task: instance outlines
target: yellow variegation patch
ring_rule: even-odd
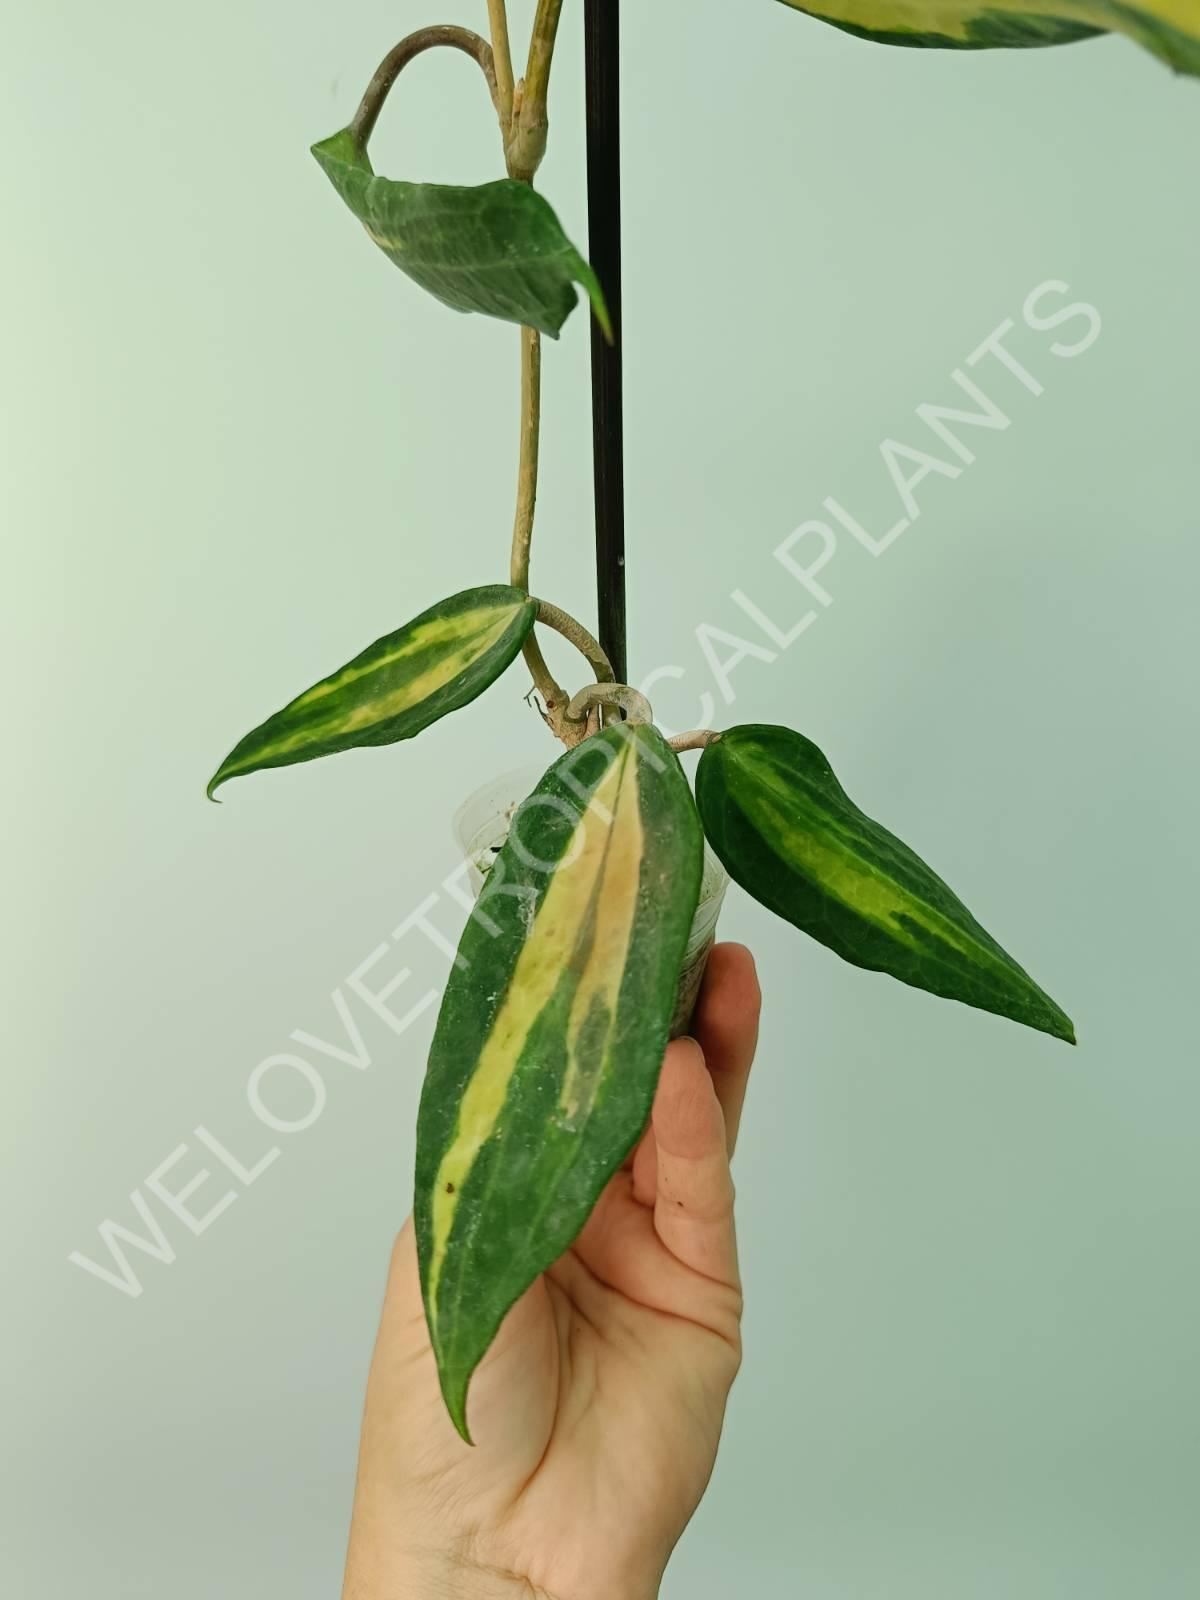
[[[741,797],[743,808],[763,836],[770,838],[789,864],[821,884],[826,894],[857,915],[915,951],[926,952],[938,940],[972,961],[993,964],[1003,971],[1009,963],[988,943],[982,942],[886,872],[864,852],[862,841],[827,815],[821,818],[821,832],[815,830],[807,813],[796,805],[796,797],[780,792],[778,775],[769,767],[744,758],[743,767],[758,779],[758,787],[747,786]]]

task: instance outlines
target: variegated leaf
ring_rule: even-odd
[[[427,1318],[448,1411],[465,1438],[467,1384],[510,1307],[543,1270],[568,1248],[647,1120],[667,1039],[680,966],[701,883],[702,835],[693,800],[675,755],[652,727],[620,724],[594,736],[558,760],[520,810],[464,932],[438,1020],[419,1112],[414,1210]]]
[[[913,986],[1007,1017],[1074,1044],[1071,1019],[984,930],[944,882],[900,840],[864,814],[849,800],[819,748],[785,727],[749,725],[729,729],[705,749],[697,770],[696,796],[707,837],[731,875],[759,901],[855,965],[887,973]]]
[[[377,245],[405,274],[449,307],[462,312],[476,312],[535,328],[554,338],[576,303],[575,283],[583,285],[606,336],[612,334],[602,290],[591,267],[570,242],[548,202],[528,184],[507,178],[476,187],[408,183],[375,176],[366,152],[347,129],[312,147],[313,153],[341,197]]]
[[[1127,35],[1182,74],[1200,75],[1200,6],[1193,0],[1040,0],[784,0],[797,9],[874,42],[906,46],[967,49],[995,47],[1026,47],[1070,43],[1112,30]]]
[[[385,745],[412,737],[433,722],[475,699],[513,660],[534,623],[537,602],[517,588],[498,585],[465,590],[437,604],[395,632],[380,639],[333,674],[314,685],[243,738],[221,764],[208,785],[209,798],[227,779],[263,769],[297,763],[356,747]]]

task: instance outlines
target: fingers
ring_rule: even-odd
[[[725,1120],[702,1051],[692,1039],[679,1039],[668,1047],[652,1115],[653,1138],[644,1143],[653,1148],[654,1222],[658,1236],[675,1257],[689,1267],[725,1284],[738,1282],[733,1217],[734,1193],[727,1152]],[[649,1157],[640,1155],[633,1177],[644,1185],[650,1179]]]
[[[690,1031],[702,1048],[725,1121],[728,1152],[733,1154],[750,1070],[757,1042],[761,996],[753,957],[747,948],[734,942],[715,945],[710,953],[699,1000]]]

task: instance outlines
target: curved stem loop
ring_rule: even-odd
[[[399,42],[385,57],[368,85],[350,125],[351,135],[358,149],[365,149],[389,93],[398,75],[411,60],[428,49],[436,47],[456,48],[472,56],[483,72],[506,139],[509,133],[502,112],[492,48],[485,39],[468,29],[455,25],[435,25],[418,30]]]
[[[597,683],[585,688],[572,697],[566,709],[566,716],[569,721],[577,723],[585,722],[593,709],[607,705],[615,705],[624,712],[626,721],[632,724],[650,724],[654,718],[650,704],[640,692],[628,685],[613,683]]]

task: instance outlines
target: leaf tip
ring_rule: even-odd
[[[216,796],[216,790],[232,775],[227,769],[227,762],[223,762],[218,768],[206,786],[206,796],[209,801],[216,804],[222,803]]]
[[[601,284],[593,268],[582,256],[576,256],[577,280],[583,287],[588,297],[592,311],[607,343],[611,346],[615,341],[613,325]]]
[[[443,1366],[441,1353],[435,1347],[443,1396],[447,1411],[455,1430],[466,1445],[473,1447],[475,1442],[470,1434],[466,1412],[470,1373],[464,1376]]]
[[[435,1363],[444,1406],[454,1428],[465,1444],[474,1447],[467,1420],[467,1399],[470,1382],[476,1362],[465,1365],[455,1358],[452,1350],[439,1335],[436,1316],[431,1305],[428,1289],[427,1270],[419,1245],[418,1252],[421,1263],[421,1285],[426,1327]]]
[[[1076,1046],[1078,1042],[1074,1023],[1068,1015],[1051,1000],[1048,1007],[1043,1009],[1043,1016],[1035,1025],[1045,1033],[1072,1046]]]
[[[606,343],[611,347],[615,342],[615,336],[613,326],[604,297],[597,287],[597,294],[590,297],[593,312],[604,336]]]

